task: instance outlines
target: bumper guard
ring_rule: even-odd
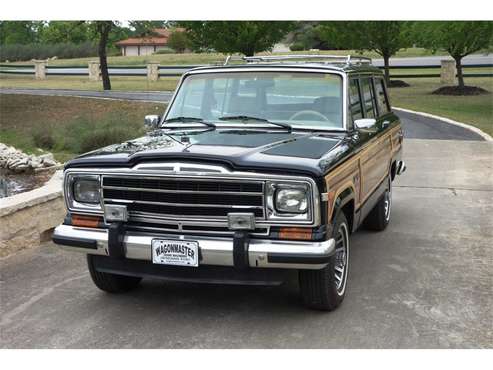
[[[330,258],[335,252],[335,239],[317,242],[292,241],[261,239],[249,239],[245,252],[245,257],[248,267],[269,268],[304,269],[320,269],[326,266]],[[126,231],[123,236],[122,245],[123,257],[129,259],[152,261],[151,246],[152,239],[161,238],[196,241],[199,243],[200,255],[199,265],[235,266],[234,247],[234,238],[173,235],[167,234],[151,234]],[[90,254],[108,256],[110,255],[108,244],[109,236],[108,230],[76,227],[67,225],[61,225],[55,228],[53,236],[54,243],[60,245],[66,249]]]

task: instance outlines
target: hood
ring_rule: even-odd
[[[138,163],[151,161],[174,160],[184,160],[216,162],[226,165],[235,170],[262,170],[270,172],[294,172],[317,176],[324,175],[330,167],[337,163],[348,153],[350,144],[344,133],[318,133],[298,131],[291,132],[244,129],[221,129],[211,130],[178,131],[170,133],[160,130],[152,132],[146,136],[119,144],[112,145],[83,155],[67,163],[66,168],[83,167],[130,167]]]

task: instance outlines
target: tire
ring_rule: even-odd
[[[338,307],[344,300],[346,289],[349,265],[349,225],[343,211],[337,215],[334,230],[332,236],[336,241],[336,252],[330,259],[328,264],[325,268],[318,270],[299,270],[299,278],[300,292],[304,303],[307,307],[318,310],[331,311]]]
[[[87,255],[87,259],[88,267],[91,277],[95,285],[101,290],[110,293],[122,293],[127,292],[136,288],[139,284],[142,278],[138,277],[127,276],[108,273],[102,272],[97,271],[94,265],[93,256],[91,255]]]
[[[392,201],[392,183],[389,178],[389,185],[387,189],[382,197],[368,215],[365,220],[364,223],[365,228],[375,231],[381,231],[385,230],[388,225],[390,221]]]

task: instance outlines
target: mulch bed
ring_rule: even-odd
[[[471,86],[466,86],[462,87],[456,86],[444,86],[432,92],[432,94],[439,95],[446,95],[463,96],[486,95],[491,93],[486,90],[479,87]]]
[[[407,83],[401,80],[391,80],[388,85],[389,88],[399,88],[408,87],[411,86]]]

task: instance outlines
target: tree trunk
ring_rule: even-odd
[[[100,36],[98,50],[99,58],[100,62],[101,74],[103,85],[103,90],[111,90],[111,86],[110,79],[108,71],[107,57],[106,52],[106,48],[108,40],[109,33],[112,27],[112,21],[105,21],[98,24],[98,31]]]
[[[254,55],[255,51],[254,47],[245,46],[241,52],[247,57],[255,56]]]
[[[458,82],[458,87],[461,89],[463,89],[465,85],[464,84],[464,80],[462,70],[462,66],[461,61],[462,57],[457,57],[453,59],[455,59],[457,72]]]
[[[384,73],[385,77],[386,85],[390,87],[390,77],[389,66],[389,62],[390,56],[386,54],[383,56],[384,62]]]

